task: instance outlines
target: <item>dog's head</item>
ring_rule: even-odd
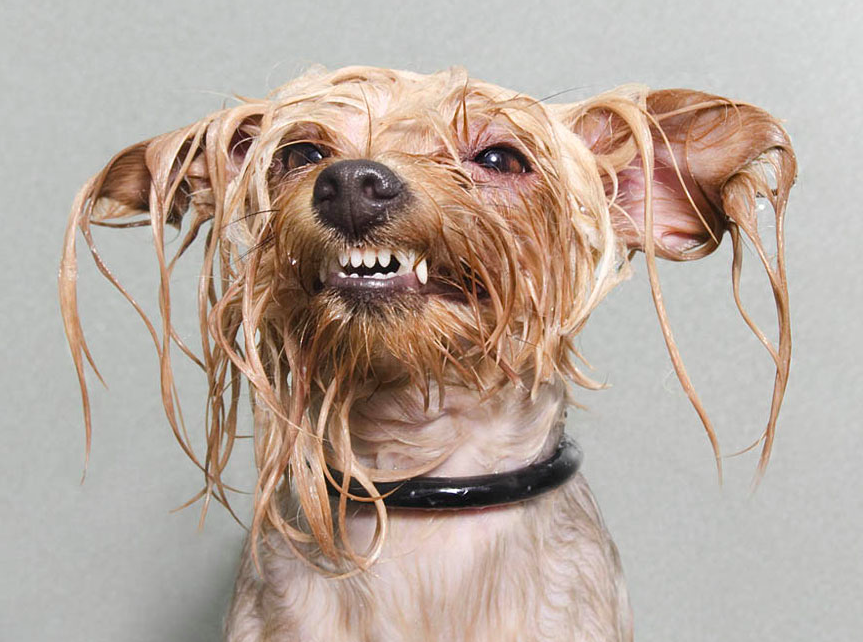
[[[591,385],[574,364],[572,340],[605,293],[625,276],[633,250],[645,251],[657,308],[678,375],[713,436],[674,347],[656,278],[655,256],[684,261],[709,254],[729,230],[735,249],[734,291],[739,273],[741,232],[756,246],[773,285],[781,324],[778,349],[766,343],[777,364],[777,387],[761,460],[766,461],[788,368],[790,341],[782,251],[782,216],[796,166],[787,136],[774,118],[751,106],[686,90],[652,92],[635,85],[577,103],[552,105],[468,77],[459,69],[428,75],[369,68],[349,68],[332,73],[312,72],[277,90],[267,100],[250,100],[122,151],[81,190],[71,215],[61,273],[62,309],[88,412],[82,355],[88,356],[76,310],[74,237],[79,227],[103,269],[90,234],[90,225],[125,226],[139,221],[152,227],[160,270],[162,390],[169,419],[180,437],[171,374],[170,272],[175,261],[201,236],[204,256],[198,303],[205,351],[198,359],[209,377],[211,413],[205,470],[208,491],[224,500],[220,478],[234,439],[240,373],[248,380],[257,414],[256,451],[260,472],[254,525],[274,524],[290,537],[300,536],[272,510],[276,489],[287,477],[296,483],[308,521],[325,551],[335,554],[325,491],[327,459],[353,472],[346,408],[381,387],[405,387],[428,399],[430,390],[458,386],[489,393],[510,385],[534,393],[542,383],[566,378]],[[756,227],[756,196],[768,197],[775,210],[778,256],[769,261]],[[173,258],[165,256],[165,226],[186,229]]]

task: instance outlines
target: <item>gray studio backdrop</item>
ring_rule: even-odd
[[[857,4],[780,1],[749,3],[651,2],[316,2],[6,2],[0,32],[3,130],[2,177],[3,264],[2,477],[0,492],[0,641],[216,641],[244,532],[218,505],[198,531],[199,506],[169,514],[198,490],[201,477],[175,444],[160,407],[155,353],[138,318],[84,259],[80,285],[85,327],[110,391],[93,382],[94,442],[87,480],[81,485],[84,439],[77,387],[59,318],[55,280],[61,239],[69,206],[77,187],[121,147],[190,122],[220,106],[232,92],[260,96],[314,62],[333,67],[358,63],[430,71],[452,65],[465,65],[475,76],[540,97],[565,91],[557,100],[576,100],[625,82],[698,88],[752,102],[787,120],[802,166],[787,217],[788,266],[795,333],[794,365],[771,468],[756,496],[747,492],[756,457],[745,455],[728,461],[726,487],[718,489],[707,440],[671,371],[640,262],[635,277],[612,294],[591,320],[579,346],[610,390],[576,393],[588,410],[570,413],[570,428],[586,450],[585,468],[624,558],[640,641],[849,641],[861,639],[861,519],[860,342],[861,287],[855,259],[863,228],[859,200],[863,20]],[[769,359],[738,317],[729,292],[729,247],[696,265],[662,265],[663,286],[684,357],[729,453],[757,436],[766,417],[772,380]],[[156,271],[146,230],[101,233],[105,255],[150,312],[155,310]],[[192,368],[180,368],[188,428],[200,441],[204,380]],[[774,328],[769,294],[751,252],[744,292],[757,319]],[[236,484],[251,489],[251,449],[245,444],[237,454]],[[194,291],[196,269],[193,257],[177,273],[176,288]],[[194,344],[191,302],[180,330]],[[235,508],[247,519],[249,499],[239,496]]]

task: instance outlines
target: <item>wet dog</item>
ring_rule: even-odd
[[[90,359],[77,313],[75,238],[80,230],[99,268],[129,299],[148,323],[161,363],[161,389],[167,416],[181,445],[205,473],[204,499],[229,503],[223,475],[235,442],[242,381],[247,382],[254,414],[254,448],[258,472],[251,528],[226,626],[227,640],[472,640],[631,640],[630,609],[617,553],[578,467],[578,453],[562,434],[569,384],[597,387],[580,369],[572,341],[606,293],[628,275],[633,254],[643,250],[657,311],[677,375],[701,418],[720,462],[714,431],[682,366],[663,305],[655,258],[686,261],[706,256],[728,231],[734,248],[732,287],[741,312],[777,364],[770,417],[762,437],[759,472],[768,461],[791,358],[782,222],[796,168],[790,140],[775,118],[753,106],[693,91],[625,87],[573,104],[549,104],[469,77],[459,68],[430,75],[371,68],[348,68],[334,72],[311,71],[261,100],[244,99],[185,128],[134,145],[116,155],[78,194],[66,233],[59,290],[65,325],[82,389],[89,446],[90,416],[83,364]],[[152,323],[102,262],[91,233],[93,226],[151,226],[160,274],[160,322]],[[206,454],[198,458],[180,423],[171,359],[182,352],[201,366],[209,383]],[[204,249],[198,303],[202,345],[198,355],[173,330],[171,274],[176,261],[194,244]],[[779,339],[775,347],[745,313],[737,294],[744,238],[754,247],[770,280],[778,312]],[[775,256],[770,257],[757,228],[758,199],[770,202],[775,218]],[[166,227],[182,231],[176,254],[166,255]]]

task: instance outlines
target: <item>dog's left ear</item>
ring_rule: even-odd
[[[612,203],[611,214],[615,230],[630,249],[644,250],[649,242],[645,237],[646,223],[652,223],[652,238],[656,255],[670,260],[685,260],[702,257],[714,250],[730,222],[745,226],[747,232],[757,233],[754,221],[743,220],[733,221],[729,214],[739,213],[728,202],[741,174],[773,166],[775,185],[760,185],[764,196],[788,190],[793,182],[796,168],[789,138],[777,120],[762,109],[696,91],[677,89],[650,92],[637,86],[614,91],[563,109],[565,121],[595,155]]]
[[[734,298],[745,321],[770,354],[777,368],[770,414],[763,436],[758,475],[762,474],[771,451],[775,426],[790,367],[791,333],[784,259],[784,216],[787,199],[796,176],[796,159],[788,136],[776,118],[756,107],[699,92],[678,89],[652,92],[639,85],[614,91],[575,105],[560,107],[558,114],[592,152],[604,184],[614,231],[630,250],[642,250],[646,254],[650,284],[662,329],[676,373],[709,434],[721,473],[721,456],[712,426],[687,375],[668,323],[654,257],[681,261],[703,257],[715,250],[727,230],[733,243],[732,283]],[[742,235],[750,240],[770,281],[779,323],[778,346],[773,344],[748,315],[740,299],[739,280],[743,256]],[[759,197],[772,204],[775,236],[772,251],[766,249],[758,229]]]

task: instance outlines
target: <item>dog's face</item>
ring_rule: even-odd
[[[120,152],[79,194],[67,235],[61,282],[63,312],[80,375],[85,348],[77,316],[74,286],[74,229],[80,226],[93,251],[90,224],[118,225],[136,213],[148,212],[161,268],[163,394],[169,416],[179,437],[171,379],[170,271],[174,261],[199,237],[205,237],[199,305],[205,350],[201,360],[210,382],[211,423],[207,467],[208,488],[215,493],[234,437],[240,373],[248,379],[259,412],[256,444],[260,473],[255,526],[274,519],[268,508],[284,475],[292,475],[317,540],[333,530],[321,499],[325,473],[320,463],[337,452],[341,466],[352,467],[346,411],[353,401],[384,386],[403,387],[428,398],[430,387],[460,386],[483,392],[509,387],[534,391],[541,383],[568,378],[589,386],[571,360],[573,339],[603,295],[626,274],[631,250],[645,251],[663,329],[668,330],[653,261],[656,256],[684,261],[711,253],[727,228],[738,251],[741,231],[764,253],[755,220],[755,196],[768,195],[776,211],[779,264],[764,263],[775,289],[781,326],[777,363],[779,400],[788,365],[787,305],[781,254],[781,220],[795,162],[785,132],[768,114],[749,106],[686,90],[652,92],[633,86],[575,104],[552,105],[467,77],[461,69],[426,75],[367,68],[351,68],[331,73],[309,73],[260,101],[251,100]],[[187,229],[173,261],[164,255],[164,226]],[[689,385],[668,331],[666,337],[684,387]],[[779,405],[775,403],[767,433],[771,435]]]
[[[618,245],[611,230],[604,191],[589,154],[574,132],[536,100],[452,72],[429,76],[365,69],[302,79],[273,95],[271,113],[244,117],[228,146],[228,171],[239,192],[256,182],[255,169],[265,167],[266,200],[249,213],[245,206],[227,214],[229,232],[251,248],[267,272],[261,326],[284,344],[286,333],[296,345],[300,368],[316,369],[327,380],[386,381],[405,377],[424,387],[430,378],[481,387],[500,374],[516,379],[532,371],[545,380],[568,365],[568,339],[588,312],[592,292],[616,281]],[[610,266],[595,273],[604,254]]]

